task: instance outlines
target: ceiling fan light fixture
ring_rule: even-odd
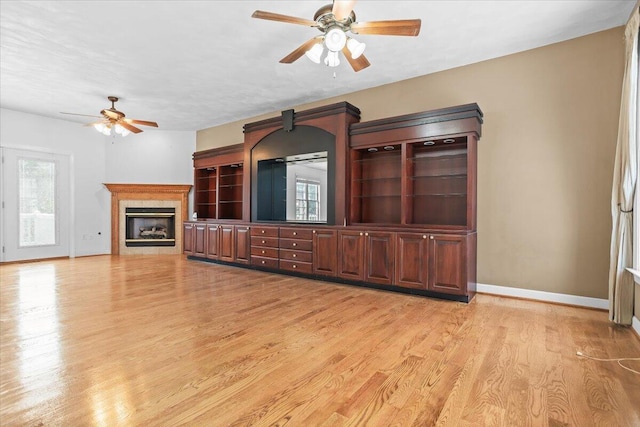
[[[347,47],[350,52],[353,59],[356,59],[362,55],[366,47],[366,44],[358,41],[352,38],[348,38],[347,43],[346,42]]]
[[[333,52],[338,52],[342,50],[346,44],[347,40],[347,37],[343,29],[335,25],[326,32],[325,40],[325,44],[328,49]]]
[[[319,65],[324,49],[321,41],[320,43],[315,44],[312,48],[308,50],[305,54],[310,60]]]
[[[329,66],[330,67],[335,67],[339,66],[340,62],[339,56],[338,52],[331,51],[330,50],[324,60],[325,65]]]
[[[93,126],[97,131],[102,133],[106,126],[102,123],[97,123],[93,125]]]

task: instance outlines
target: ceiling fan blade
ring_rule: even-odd
[[[122,119],[129,124],[135,124],[147,126],[158,127],[158,124],[155,122],[147,121],[132,119],[126,119]]]
[[[350,52],[346,46],[342,50],[345,57],[355,72],[359,71],[371,65],[364,55],[360,55],[357,59],[353,59]]]
[[[92,115],[81,114],[73,113],[64,112],[60,112],[60,114],[72,115],[81,116],[87,117],[100,118],[100,116]]]
[[[334,0],[333,5],[332,12],[336,19],[336,20],[340,21],[348,17],[351,13],[356,2],[356,0]]]
[[[298,59],[308,51],[314,45],[318,43],[319,39],[318,37],[314,37],[304,43],[288,55],[283,58],[278,62],[283,63],[292,63]]]
[[[119,125],[133,133],[139,133],[143,132],[142,130],[130,124],[123,120],[122,120],[118,122]]]
[[[421,26],[421,19],[413,19],[411,20],[396,20],[382,21],[358,22],[351,24],[350,29],[353,32],[359,34],[384,35],[411,36],[418,36]]]
[[[269,12],[257,10],[252,14],[252,18],[262,19],[288,23],[296,24],[313,27],[317,26],[316,22],[306,19],[285,15]]]

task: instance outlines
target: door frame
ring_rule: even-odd
[[[4,149],[8,149],[26,151],[45,154],[50,154],[68,157],[69,163],[69,168],[68,172],[69,176],[69,229],[68,233],[69,243],[69,258],[75,258],[75,180],[74,156],[73,152],[57,150],[47,147],[27,146],[4,144],[0,144],[0,154],[2,157],[2,173],[0,177],[2,182],[0,186],[0,200],[2,204],[0,207],[0,246],[3,250],[0,250],[0,263],[5,263],[5,254],[4,250],[5,244],[6,227],[5,220],[5,193],[4,162]]]

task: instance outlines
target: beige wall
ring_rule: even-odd
[[[600,298],[608,297],[608,260],[610,236],[610,198],[623,66],[623,33],[621,27],[576,39],[516,54],[292,108],[299,110],[346,100],[361,109],[363,121],[474,102],[479,104],[485,115],[482,138],[479,145],[478,221],[478,282],[488,284]],[[199,131],[196,144],[197,151],[243,142],[242,124],[281,114],[273,113]]]

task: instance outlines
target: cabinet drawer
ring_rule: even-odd
[[[288,239],[284,239],[280,238],[280,248],[285,249],[291,249],[307,251],[312,251],[312,241],[304,240]]]
[[[302,262],[306,262],[311,263],[312,261],[312,253],[306,251],[292,250],[280,249],[280,259],[287,260]]]
[[[279,239],[276,237],[268,237],[252,236],[251,239],[251,246],[255,246],[270,247],[278,248],[279,244]]]
[[[274,269],[278,269],[279,263],[278,259],[260,257],[258,256],[252,256],[251,259],[251,265],[270,268]]]
[[[277,259],[279,256],[279,250],[276,248],[253,246],[251,248],[251,255],[254,256],[262,257],[273,258]]]
[[[280,260],[280,269],[285,270],[298,272],[312,274],[312,263],[294,261],[286,260]]]
[[[311,240],[312,238],[312,229],[284,228],[283,226],[280,230],[280,238],[296,239]]]
[[[272,237],[278,237],[278,228],[276,227],[257,227],[253,226],[251,230],[251,236]]]

